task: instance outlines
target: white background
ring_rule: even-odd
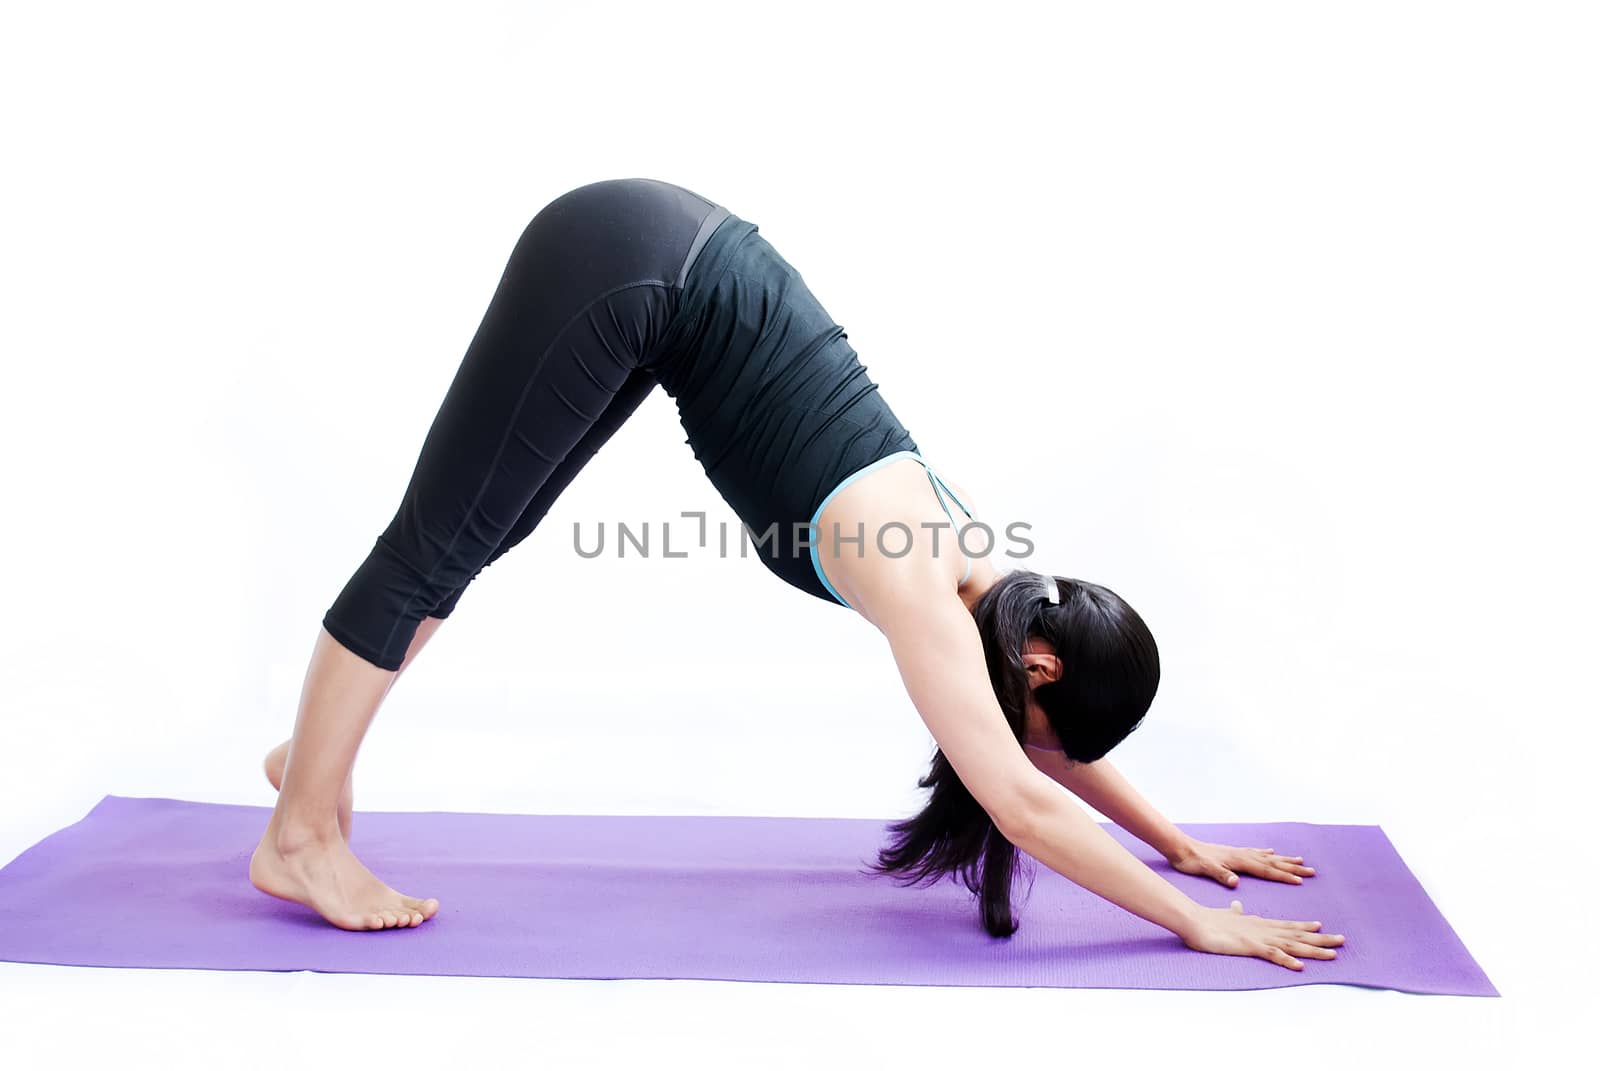
[[[1582,5],[1533,4],[280,4],[7,4],[0,46],[3,572],[10,611],[0,622],[0,861],[80,817],[105,793],[269,804],[259,757],[286,734],[320,616],[392,513],[428,424],[524,223],[553,196],[597,178],[648,176],[688,185],[751,221],[803,273],[929,458],[972,491],[985,515],[1032,522],[1036,568],[1109,584],[1141,610],[1161,643],[1164,679],[1152,713],[1115,759],[1154,803],[1177,822],[1299,820],[1381,824],[1505,997],[1457,1000],[1325,985],[1256,993],[945,989],[102,970],[0,964],[0,1059],[212,1067],[367,1062],[800,1067],[1029,1061],[1238,1067],[1500,1063],[1565,1040],[1592,945],[1594,471],[1596,23]],[[885,816],[909,812],[930,744],[871,625],[784,586],[752,560],[581,560],[571,548],[573,522],[663,519],[694,508],[735,523],[693,459],[668,398],[656,394],[584,473],[534,536],[482,576],[382,710],[357,767],[358,809]]]

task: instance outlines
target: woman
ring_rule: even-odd
[[[326,613],[306,678],[294,733],[266,762],[281,796],[251,862],[251,879],[260,890],[307,905],[346,930],[420,925],[439,905],[389,889],[348,848],[353,759],[382,698],[483,568],[527,536],[572,479],[658,383],[676,400],[689,443],[765,565],[796,588],[856,610],[884,634],[912,701],[937,741],[925,810],[896,826],[876,868],[912,882],[956,874],[980,897],[985,928],[1002,937],[1016,930],[1009,894],[1019,848],[1091,891],[1173,932],[1198,951],[1258,956],[1300,970],[1300,957],[1331,958],[1342,937],[1318,933],[1320,923],[1272,920],[1198,905],[1139,862],[1057,789],[1056,781],[1162,852],[1178,870],[1236,884],[1236,871],[1293,883],[1314,872],[1298,857],[1193,841],[1154,811],[1102,758],[1143,719],[1160,676],[1155,643],[1138,615],[1107,588],[1018,569],[1003,575],[955,534],[976,525],[969,495],[930,468],[802,277],[745,220],[687,189],[651,179],[620,179],[580,186],[545,206],[526,228],[428,434],[397,513]]]

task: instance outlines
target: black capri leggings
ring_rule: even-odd
[[[565,488],[643,400],[657,382],[649,369],[675,334],[685,278],[712,232],[730,215],[726,209],[681,187],[651,179],[617,179],[582,186],[550,202],[527,226],[513,250],[496,293],[429,430],[397,512],[323,618],[323,625],[340,644],[382,669],[398,670],[423,617],[448,617],[467,585],[489,564],[532,532]]]

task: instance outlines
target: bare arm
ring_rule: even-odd
[[[1239,873],[1297,885],[1316,873],[1301,856],[1278,855],[1273,849],[1248,848],[1207,842],[1191,837],[1165,818],[1104,758],[1088,764],[1068,763],[1060,752],[1028,748],[1026,752],[1037,768],[1123,828],[1160,852],[1174,868],[1183,873],[1209,877],[1230,888],[1237,885]]]
[[[1156,810],[1121,774],[1106,757],[1091,763],[1068,763],[1060,752],[1030,749],[1026,752],[1037,768],[1119,826],[1155,849],[1171,862],[1188,855],[1193,844],[1190,837]]]
[[[1189,940],[1203,909],[1127,851],[1029,761],[1009,728],[991,687],[975,621],[957,599],[880,600],[874,607],[874,623],[884,632],[912,702],[960,778],[1010,842],[1073,882],[1139,916]]]

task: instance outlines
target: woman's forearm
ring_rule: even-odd
[[[1190,933],[1202,907],[1168,883],[1116,841],[1072,800],[1054,790],[1032,804],[1029,817],[1020,828],[1006,835],[1019,848],[1077,884],[1140,917],[1184,937]]]
[[[1105,758],[1092,763],[1065,764],[1051,774],[1055,780],[1103,815],[1159,852],[1170,861],[1182,855],[1191,838],[1156,810]]]

